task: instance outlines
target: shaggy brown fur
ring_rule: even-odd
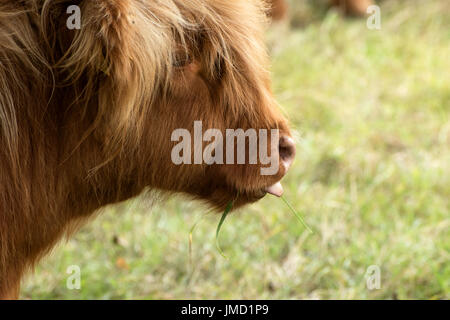
[[[202,120],[204,128],[265,128],[279,128],[284,135],[289,133],[286,121],[279,112],[271,93],[266,54],[262,38],[265,10],[259,0],[0,0],[0,298],[17,297],[21,275],[47,253],[62,236],[71,234],[100,207],[135,197],[146,188],[185,194],[205,201],[216,208],[222,208],[238,195],[236,206],[254,201],[263,196],[266,187],[281,179],[287,169],[281,166],[277,176],[260,176],[259,166],[239,165],[174,165],[171,161],[171,132],[178,128],[192,129],[195,120]],[[82,15],[82,30],[66,29],[67,7],[72,4],[80,5]]]

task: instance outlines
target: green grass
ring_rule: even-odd
[[[223,252],[220,246],[219,239],[219,237],[220,231],[225,220],[228,215],[231,211],[233,206],[233,202],[235,201],[230,201],[227,205],[227,206],[220,220],[216,230],[216,247],[220,254],[225,258],[227,258],[225,254]],[[190,239],[192,240],[192,235],[190,235]],[[191,240],[191,244],[192,246],[192,242]]]
[[[189,235],[191,227],[208,209],[179,198],[161,202],[148,209],[137,200],[109,209],[41,263],[35,274],[28,277],[23,286],[22,298],[102,299],[119,298],[155,299],[232,299],[353,299],[435,299],[450,298],[450,91],[450,8],[447,0],[425,1],[394,1],[382,1],[382,31],[367,30],[364,20],[345,20],[331,12],[300,29],[285,30],[278,25],[269,33],[273,62],[275,92],[298,133],[298,157],[288,176],[284,179],[285,195],[315,232],[311,235],[279,199],[270,197],[229,216],[221,231],[220,243],[229,260],[224,259],[215,248],[215,230],[221,215],[207,215],[198,225],[193,235],[192,266],[189,262]],[[81,266],[82,288],[74,291],[66,289],[66,269],[71,265]],[[365,272],[370,265],[379,265],[381,272],[381,289],[371,291],[366,288]]]

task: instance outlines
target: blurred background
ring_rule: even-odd
[[[259,202],[230,215],[222,227],[220,243],[229,260],[223,258],[215,248],[215,231],[221,215],[210,214],[208,208],[179,197],[167,199],[151,204],[143,197],[107,209],[66,244],[59,246],[24,282],[22,298],[97,299],[369,299],[450,299],[450,0],[386,0],[377,2],[381,9],[381,30],[369,30],[365,18],[346,18],[336,9],[329,9],[324,0],[291,0],[287,20],[273,24],[266,36],[271,55],[275,94],[297,133],[297,157],[293,167],[284,180],[285,196],[301,214],[315,234],[308,233],[280,199],[268,196]],[[67,269],[73,265],[81,267],[81,290],[67,290]],[[373,265],[380,271],[379,290],[367,286],[368,271]],[[191,259],[189,251],[189,233],[196,221],[200,221],[193,233]]]

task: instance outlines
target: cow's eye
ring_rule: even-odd
[[[176,52],[173,56],[172,61],[174,67],[179,68],[184,67],[192,63],[193,61],[192,56],[188,53],[190,52],[183,51],[179,51],[181,52]]]

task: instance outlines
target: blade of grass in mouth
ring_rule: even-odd
[[[199,223],[203,218],[202,216],[191,228],[189,234],[189,264],[192,268],[192,247],[193,237],[193,233]]]
[[[232,207],[233,207],[234,201],[230,201],[227,205],[222,215],[217,228],[216,233],[216,247],[220,254],[226,259],[228,259],[227,257],[223,252],[220,246],[219,241],[219,237],[220,231],[226,218],[231,211]],[[289,208],[296,217],[307,230],[312,234],[315,232],[309,227],[301,216],[285,198],[282,196],[280,197],[283,201]],[[194,230],[201,219],[191,228],[189,235],[189,251],[191,263],[192,263],[192,235]]]
[[[217,249],[222,256],[226,259],[228,259],[225,255],[220,247],[219,242],[219,234],[222,226],[227,216],[230,212],[232,208],[233,204],[234,201],[230,201],[227,205],[223,214],[218,225],[216,232],[216,245]]]
[[[280,197],[283,201],[289,208],[297,218],[308,231],[312,234],[314,233],[312,229],[306,224],[304,220],[301,216],[293,207],[282,195],[281,197]]]

